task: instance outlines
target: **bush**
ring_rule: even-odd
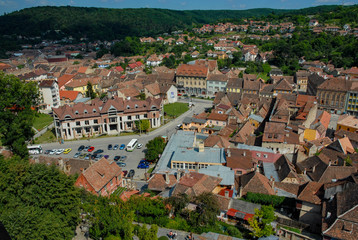
[[[159,240],[168,240],[168,237],[164,236],[162,236],[157,239]]]
[[[285,200],[285,197],[278,196],[272,195],[263,194],[248,192],[244,198],[245,201],[251,202],[264,205],[272,205],[273,207],[277,207],[282,205]]]

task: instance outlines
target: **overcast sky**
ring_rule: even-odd
[[[288,9],[297,9],[321,5],[332,5],[343,4],[347,5],[358,4],[358,0],[280,0],[0,0],[0,14],[7,13],[25,8],[36,6],[64,6],[68,5],[73,6],[94,7],[117,8],[160,8],[182,10],[189,10],[200,9],[207,10],[209,9],[214,10],[225,9],[238,10],[256,8],[265,8]]]

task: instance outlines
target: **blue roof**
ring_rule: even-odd
[[[223,179],[222,180],[219,185],[223,185],[230,186],[234,185],[235,179],[235,175],[234,171],[227,167],[220,165],[216,165],[218,166],[209,166],[206,168],[199,169],[199,173],[215,177],[219,177]]]
[[[194,162],[209,163],[216,163],[221,164],[226,163],[224,149],[220,148],[209,148],[205,147],[203,152],[199,152],[196,148],[190,147],[192,148],[177,148],[174,152],[171,158],[171,160],[187,162],[191,162],[196,163]]]
[[[83,103],[88,101],[92,99],[90,98],[80,98],[82,99],[75,100],[74,103],[78,103],[83,102]]]
[[[257,122],[261,122],[259,123],[263,122],[264,119],[260,116],[258,115],[252,114],[248,117],[250,118],[257,121]]]
[[[244,144],[238,144],[237,147],[239,149],[245,149],[247,150],[258,151],[272,153],[276,153],[273,150],[268,148],[256,146],[252,146]]]
[[[269,179],[271,178],[271,175],[273,177],[276,182],[280,182],[280,180],[274,164],[274,163],[263,162],[264,175]]]
[[[161,157],[158,162],[154,172],[157,172],[161,170],[169,170],[170,168],[170,161],[174,153],[180,148],[193,148],[195,136],[197,140],[204,140],[208,137],[206,135],[198,134],[194,134],[194,132],[188,131],[177,131],[177,132],[173,134],[170,138],[166,147]]]

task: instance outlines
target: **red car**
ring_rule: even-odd
[[[88,149],[88,152],[92,152],[95,148],[92,146]]]

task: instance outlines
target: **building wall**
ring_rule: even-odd
[[[215,81],[209,80],[211,81],[207,81],[207,94],[214,97],[215,93],[220,92],[218,91],[225,92],[226,90],[227,82],[223,81]]]
[[[56,83],[55,82],[51,88],[47,87],[43,88],[39,88],[39,90],[41,94],[43,99],[43,103],[46,105],[44,110],[51,110],[53,106],[54,107],[59,107],[60,105],[60,100],[58,84]]]
[[[169,89],[166,94],[167,103],[173,103],[177,102],[178,98],[178,90],[173,84]]]
[[[300,211],[299,221],[310,225],[311,230],[318,232],[321,230],[321,217],[322,219],[321,212],[321,206],[306,202],[302,202],[302,207]]]
[[[345,112],[346,112],[351,115],[358,116],[358,92],[348,92],[346,101],[345,106]]]
[[[294,144],[275,143],[267,142],[263,142],[262,145],[262,147],[270,148],[271,149],[277,153],[284,154],[286,154],[295,153],[296,147],[296,145]]]
[[[208,119],[207,121],[207,125],[211,126],[215,126],[224,127],[228,124],[227,123],[226,121],[214,120]]]
[[[149,119],[151,128],[155,128],[160,127],[161,111],[152,111],[150,112],[145,112],[126,114],[121,113],[112,116],[108,116],[108,114],[104,114],[98,117],[91,117],[79,119],[67,119],[60,121],[55,115],[54,118],[56,132],[56,136],[65,140],[77,139],[85,137],[96,136],[101,135],[99,134],[117,135],[124,131],[132,131],[136,128],[135,125],[135,121],[145,119]]]
[[[184,123],[182,126],[184,131],[191,131],[190,129],[191,127],[195,127],[197,128],[197,132],[199,132],[199,134],[202,130],[203,129],[207,126],[207,123],[202,124],[200,123],[192,123],[194,122],[187,124]]]
[[[328,90],[324,90],[318,89],[317,92],[317,97],[319,105],[320,108],[326,110],[337,112],[339,114],[345,111],[345,107],[347,93],[345,92],[339,92]]]
[[[205,77],[200,77],[182,76],[177,76],[176,81],[177,79],[177,82],[178,88],[183,89],[186,94],[191,95],[201,96],[206,95],[207,91],[207,78]]]
[[[358,127],[348,126],[340,124],[337,123],[337,131],[341,129],[351,132],[355,133],[358,129]],[[357,122],[358,124],[358,119]]]

